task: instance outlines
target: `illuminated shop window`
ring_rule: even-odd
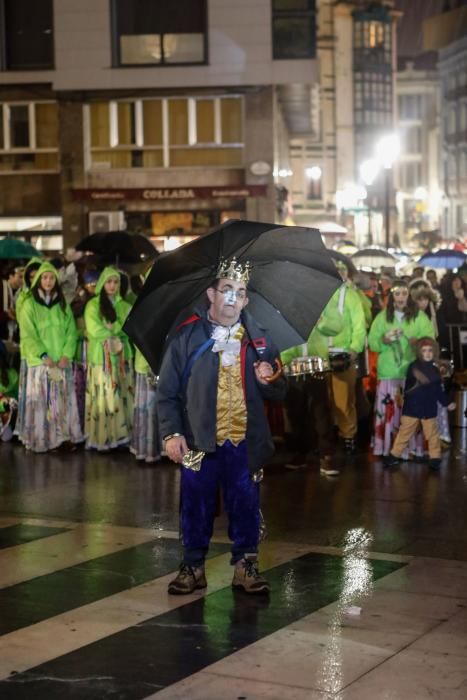
[[[241,167],[243,163],[243,99],[238,96],[212,97],[177,97],[123,101],[99,102],[89,105],[89,117],[91,166],[97,168],[122,168],[203,167]]]
[[[57,104],[53,102],[38,102],[32,103],[18,102],[0,103],[0,172],[54,172],[58,172],[58,115]]]

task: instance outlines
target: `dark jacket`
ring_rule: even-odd
[[[403,415],[421,419],[431,419],[437,416],[437,406],[438,402],[445,406],[449,404],[449,397],[444,388],[440,373],[438,367],[432,362],[427,362],[416,360],[409,365],[405,386],[403,409]],[[429,380],[427,383],[421,383],[419,380],[421,374]],[[417,379],[417,373],[420,373]]]
[[[181,385],[181,379],[190,355],[209,339],[212,333],[212,327],[205,312],[191,316],[183,323],[171,340],[166,350],[160,372],[156,399],[160,433],[162,437],[175,433],[184,435],[190,449],[198,449],[208,453],[216,450],[216,424],[217,384],[219,365],[219,354],[207,349],[194,363],[185,389]],[[274,448],[264,406],[264,400],[282,400],[286,395],[286,380],[282,377],[268,385],[262,385],[257,381],[254,370],[254,363],[259,359],[272,363],[279,357],[279,353],[264,329],[258,326],[250,314],[244,311],[241,320],[246,330],[241,349],[241,370],[247,409],[247,424],[246,437],[249,466],[251,473],[258,471],[273,454]]]

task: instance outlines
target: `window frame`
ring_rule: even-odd
[[[289,60],[312,60],[317,58],[317,39],[318,29],[317,25],[318,11],[316,5],[316,0],[306,0],[308,4],[308,9],[274,9],[274,0],[271,0],[271,38],[272,60],[276,61]],[[298,57],[294,56],[280,56],[276,55],[275,46],[275,20],[280,19],[307,19],[309,20],[311,33],[313,41],[307,55]]]
[[[89,131],[87,137],[89,170],[102,169],[92,159],[92,153],[115,152],[162,152],[162,166],[133,166],[122,168],[110,168],[113,172],[117,170],[132,170],[137,167],[138,170],[158,170],[184,167],[204,169],[209,168],[227,169],[244,167],[245,155],[245,101],[242,94],[223,94],[221,95],[197,95],[188,97],[183,95],[159,96],[150,96],[133,99],[124,98],[117,100],[108,100],[109,118],[109,146],[91,146],[91,126],[90,103],[84,105],[85,113],[85,123]],[[203,150],[237,150],[242,149],[242,162],[238,166],[226,165],[201,165],[181,166],[171,165],[171,151],[180,149]],[[239,142],[223,143],[222,136],[221,106],[223,99],[235,99],[240,101],[243,140]],[[162,145],[144,145],[144,114],[143,103],[147,101],[160,101],[162,105],[161,113],[162,123]],[[174,100],[186,100],[188,116],[187,133],[187,143],[170,145],[169,102]],[[118,144],[118,106],[119,102],[132,102],[135,106],[135,133],[141,135],[141,142],[137,145]],[[197,142],[196,107],[197,101],[214,100],[214,130],[215,142]]]
[[[162,60],[158,63],[122,63],[120,37],[118,33],[118,19],[117,0],[110,0],[110,18],[111,40],[111,52],[112,68],[130,69],[149,68],[162,68],[209,65],[209,43],[208,39],[209,29],[209,5],[208,0],[201,0],[204,5],[204,28],[203,51],[204,57],[202,61],[186,62],[174,62],[166,63]],[[162,54],[161,58],[163,58],[163,38],[166,33],[159,33],[158,35],[161,39]]]
[[[10,68],[8,65],[8,41],[6,21],[6,9],[5,0],[0,0],[0,72],[23,72],[52,71],[56,69],[55,28],[54,0],[50,0],[51,4],[51,20],[52,42],[52,58],[51,63],[46,66],[40,66],[32,65],[21,68]]]
[[[5,170],[0,167],[0,176],[16,174],[18,175],[31,174],[55,174],[60,172],[59,156],[59,142],[57,133],[57,147],[37,147],[37,140],[36,115],[36,105],[51,104],[56,105],[58,112],[58,104],[56,100],[49,99],[31,101],[24,100],[12,100],[0,102],[0,120],[2,124],[3,136],[3,143],[0,149],[0,158],[4,156],[14,155],[57,154],[57,167],[50,169],[29,168]],[[19,147],[11,146],[11,133],[10,129],[11,123],[10,118],[11,108],[17,106],[28,106],[28,123],[29,147]]]

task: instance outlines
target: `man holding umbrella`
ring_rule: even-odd
[[[263,403],[266,399],[279,400],[285,397],[286,381],[272,366],[280,354],[264,330],[259,327],[246,309],[248,302],[247,289],[251,266],[232,258],[221,261],[214,280],[207,290],[208,308],[182,322],[168,345],[160,371],[157,402],[160,427],[168,456],[175,462],[183,465],[181,476],[181,528],[185,554],[178,575],[169,585],[169,593],[182,595],[207,586],[204,569],[204,563],[212,534],[219,487],[222,487],[225,506],[229,521],[229,535],[233,542],[231,563],[235,566],[232,586],[253,594],[269,592],[269,584],[258,572],[257,555],[260,529],[259,484],[263,464],[272,455],[273,447]]]

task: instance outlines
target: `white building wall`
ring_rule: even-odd
[[[336,139],[336,167],[337,171],[336,190],[344,189],[345,185],[355,180],[354,149],[354,117],[353,94],[353,65],[352,61],[353,49],[353,25],[349,9],[341,6],[337,8],[334,19],[336,48],[334,60],[335,72],[335,117]]]
[[[312,82],[316,75],[316,62],[312,60],[272,61],[271,0],[208,0],[208,65],[190,66],[112,68],[110,0],[55,0],[54,5],[54,26],[56,71],[12,72],[0,72],[0,84],[50,82],[55,90],[125,89],[176,88],[203,86],[273,84],[288,82],[292,75],[294,82]]]

